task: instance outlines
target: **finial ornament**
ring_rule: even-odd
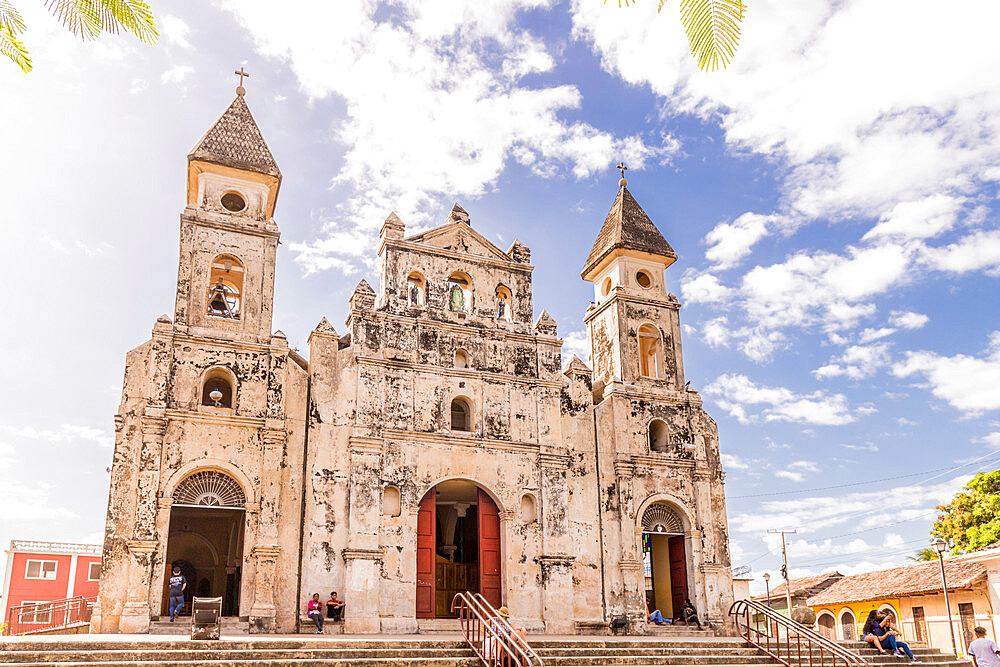
[[[620,170],[621,174],[621,178],[619,182],[619,187],[624,187],[628,184],[625,178],[625,172],[628,168],[623,161],[620,161],[616,168]]]
[[[245,77],[249,78],[250,74],[244,71],[243,65],[240,70],[233,72],[240,76],[240,82],[236,90],[237,95],[244,96],[246,91],[243,85],[243,78]]]

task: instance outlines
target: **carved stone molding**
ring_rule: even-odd
[[[620,477],[633,477],[635,470],[635,466],[631,462],[623,461],[615,461],[614,464],[615,473]]]
[[[515,517],[515,512],[512,510],[503,510],[498,513],[499,518],[501,522],[508,522],[512,521]]]
[[[161,497],[157,499],[157,504],[158,508],[162,510],[165,509],[169,510],[174,502],[172,497]]]
[[[540,465],[543,469],[556,470],[567,470],[570,464],[570,459],[569,455],[550,453],[539,453],[539,461]]]
[[[143,435],[150,435],[160,437],[164,435],[166,428],[167,421],[163,418],[146,414],[141,417],[141,430]]]
[[[624,572],[641,572],[643,569],[643,564],[640,560],[624,559],[620,563],[620,569]]]
[[[287,441],[288,433],[283,427],[281,428],[266,427],[261,430],[261,438],[265,447],[283,447]]]
[[[135,555],[153,554],[157,549],[160,542],[154,540],[130,540],[125,543],[129,552]]]
[[[345,549],[343,552],[343,557],[345,561],[358,560],[371,560],[381,562],[383,558],[383,552],[378,549]]]
[[[278,557],[281,552],[281,548],[277,545],[257,545],[251,549],[250,556],[260,559],[273,559]]]
[[[562,567],[571,567],[576,558],[576,556],[569,554],[551,554],[547,555],[543,555],[538,558],[539,563],[543,568]]]
[[[366,454],[381,455],[383,447],[383,440],[382,438],[353,435],[349,437],[349,451],[353,454]]]

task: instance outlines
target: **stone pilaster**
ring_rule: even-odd
[[[272,633],[276,631],[274,595],[277,571],[277,561],[282,549],[276,545],[263,545],[259,544],[251,549],[250,556],[255,562],[255,572],[253,594],[253,604],[250,611],[249,625],[251,633]]]
[[[149,632],[150,616],[149,603],[151,562],[158,545],[157,541],[136,539],[126,542],[129,555],[128,572],[128,598],[124,605],[119,622],[119,632],[126,633],[145,633]]]
[[[542,590],[545,631],[551,634],[575,634],[576,626],[573,614],[574,609],[572,567],[575,556],[568,554],[554,554],[540,556],[543,591]]]
[[[256,540],[252,543],[246,541],[256,565],[252,603],[249,615],[251,632],[274,632],[276,625],[276,613],[275,594],[277,574],[277,560],[281,550],[278,545],[278,521],[280,497],[280,476],[287,436],[282,419],[267,419],[261,434],[262,451],[261,470],[260,508],[257,520]]]
[[[624,612],[628,625],[628,632],[635,634],[645,634],[645,624],[644,581],[642,561],[638,546],[638,541],[635,537],[637,521],[633,493],[633,476],[636,468],[631,462],[615,461],[614,466],[618,483],[620,516],[621,553],[620,570],[622,575]]]
[[[544,452],[539,457],[541,472],[542,547],[543,551],[540,560],[542,579],[542,608],[546,631],[550,633],[571,634],[575,632],[572,572],[572,564],[574,557],[570,555],[573,547],[569,529],[569,491],[567,481],[569,455]]]
[[[344,633],[379,633],[380,623],[378,598],[381,573],[382,551],[377,549],[345,549],[343,555],[345,562],[345,600],[349,611],[345,616]]]

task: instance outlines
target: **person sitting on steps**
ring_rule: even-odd
[[[685,625],[692,623],[696,625],[700,631],[701,628],[696,609],[688,597],[686,599],[681,611],[681,619],[684,621]]]
[[[343,620],[343,614],[345,606],[344,601],[338,599],[338,595],[336,591],[330,593],[330,599],[326,602],[327,614],[328,619],[334,622],[339,622]]]
[[[307,616],[312,619],[316,626],[318,635],[323,633],[323,621],[322,604],[319,594],[315,593],[309,601],[307,608]]]
[[[668,620],[664,619],[659,609],[655,609],[651,614],[648,609],[651,605],[651,600],[647,596],[646,603],[646,621],[658,625],[668,624]]]
[[[913,656],[912,652],[905,642],[897,641],[898,631],[890,630],[890,624],[891,616],[878,610],[872,610],[866,621],[863,632],[863,640],[874,645],[879,650],[891,655],[909,658],[911,662],[917,663],[921,662]]]

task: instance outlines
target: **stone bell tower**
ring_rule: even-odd
[[[614,383],[647,384],[666,389],[678,390],[684,386],[683,364],[680,346],[678,304],[676,297],[665,290],[664,271],[677,259],[677,255],[628,190],[624,174],[619,183],[620,189],[586,262],[580,277],[595,284],[595,302],[585,315],[595,383],[599,386]]]
[[[282,177],[277,165],[246,103],[239,87],[237,97],[188,155],[187,178],[187,205],[182,217],[175,317],[175,326],[192,335],[227,335],[243,341],[267,343],[271,335],[275,257],[280,234],[272,217]]]

